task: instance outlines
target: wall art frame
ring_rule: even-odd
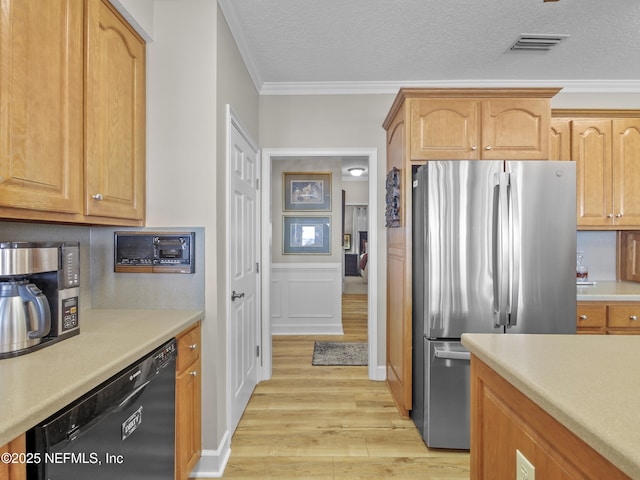
[[[331,211],[331,205],[332,177],[331,172],[283,172],[283,190],[284,194],[283,205],[283,211]]]
[[[331,216],[283,216],[283,254],[298,254],[307,255],[322,254],[327,255],[331,254]]]

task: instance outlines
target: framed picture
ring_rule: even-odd
[[[322,217],[283,216],[283,254],[331,254],[331,217],[328,216]]]
[[[351,250],[351,234],[344,234],[344,238],[343,243],[345,251],[346,250]]]
[[[283,172],[284,200],[283,211],[331,211],[331,172]]]

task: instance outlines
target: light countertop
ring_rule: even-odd
[[[55,344],[24,355],[12,358],[0,359],[0,397],[2,410],[0,416],[0,445],[4,445],[43,420],[178,334],[203,317],[202,310],[91,310],[81,312],[80,323],[80,334]]]
[[[640,283],[634,282],[597,281],[596,285],[582,286],[577,286],[577,301],[631,301],[633,302],[640,301]]]
[[[631,478],[640,478],[640,409],[638,405],[640,378],[640,336],[604,335],[520,335],[464,334],[461,341],[469,350],[552,416]]]

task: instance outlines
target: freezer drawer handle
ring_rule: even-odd
[[[470,352],[454,351],[436,348],[435,349],[435,357],[444,359],[463,360],[470,360]]]

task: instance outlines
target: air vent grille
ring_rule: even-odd
[[[522,34],[511,47],[510,50],[542,51],[549,51],[555,46],[563,40],[570,36],[566,34]]]

